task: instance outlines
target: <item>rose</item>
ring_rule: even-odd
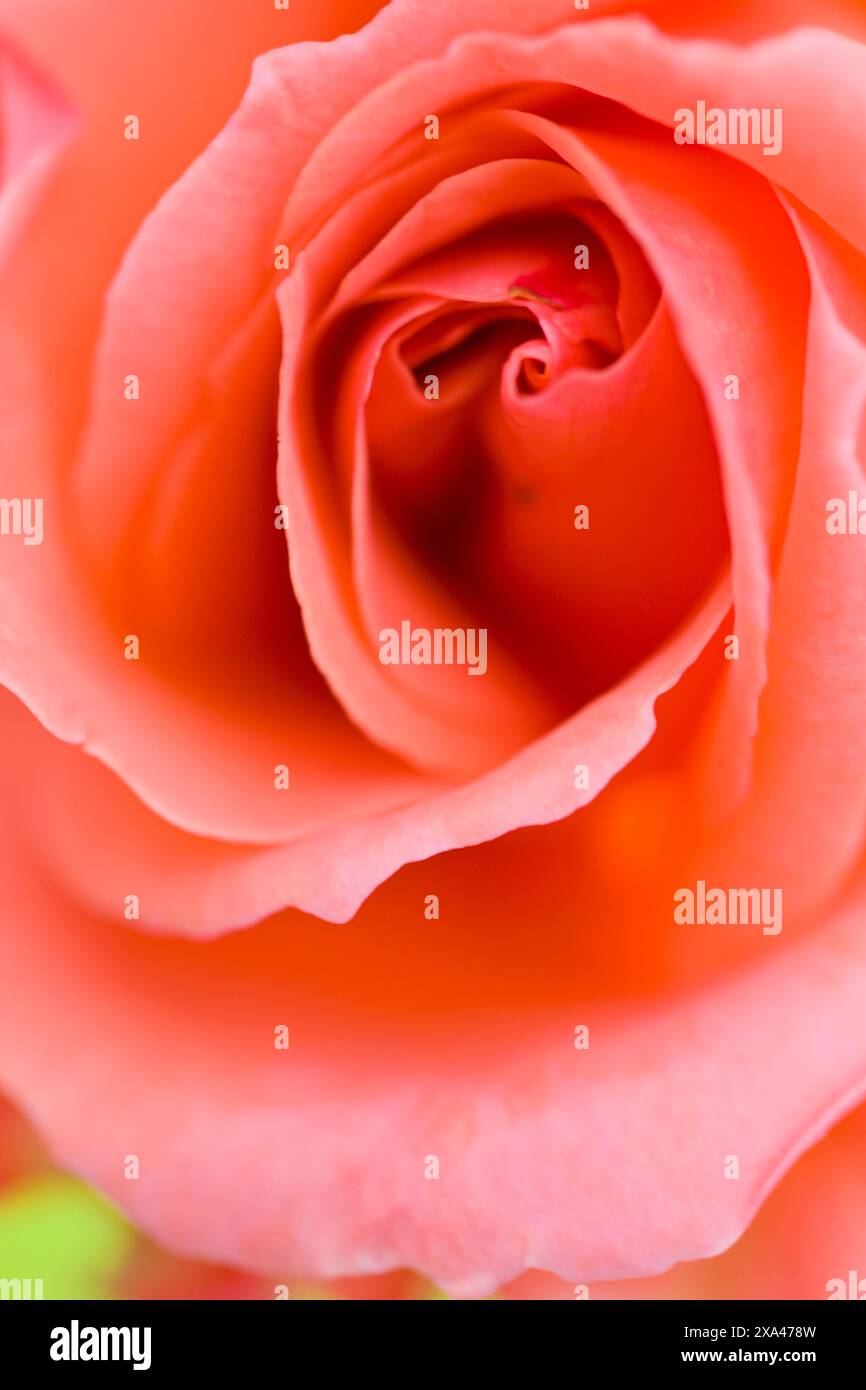
[[[591,14],[478,0],[469,5],[394,3],[354,38],[273,49],[276,22],[229,6],[125,11],[94,83],[95,3],[65,33],[36,24],[29,4],[2,16],[24,52],[93,104],[74,136],[68,104],[18,60],[11,67],[13,177],[5,191],[3,348],[4,495],[44,503],[44,544],[27,546],[13,507],[2,543],[3,679],[45,727],[7,701],[3,1080],[73,1168],[122,1201],[140,1226],[182,1251],[263,1272],[332,1276],[411,1266],[455,1292],[482,1293],[534,1266],[577,1281],[645,1275],[729,1244],[793,1157],[863,1092],[861,911],[864,798],[861,542],[826,529],[826,503],[857,491],[863,371],[863,205],[856,177],[865,26],[853,7],[833,5],[815,31],[805,6],[746,5],[695,27],[692,8],[593,4]],[[490,631],[488,671],[381,663],[378,638],[408,618],[417,630]],[[679,144],[679,112],[708,109],[783,112],[782,146]],[[784,916],[725,928],[677,922],[672,907],[700,884],[783,895]],[[219,135],[248,57],[263,50],[239,108]],[[334,9],[332,32],[368,16]]]

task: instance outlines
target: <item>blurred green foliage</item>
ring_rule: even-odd
[[[131,1251],[135,1235],[121,1216],[85,1184],[63,1175],[53,1174],[21,1181],[0,1191],[0,1279],[41,1279],[44,1299],[79,1299],[102,1300],[118,1296],[117,1282]]]

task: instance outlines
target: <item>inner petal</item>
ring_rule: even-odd
[[[618,281],[612,260],[593,233],[583,230],[596,276],[580,279],[562,252],[574,245],[575,226],[556,211],[543,224],[515,224],[491,228],[403,273],[387,291],[479,296],[463,310],[450,299],[421,323],[406,327],[380,356],[366,409],[371,498],[355,511],[355,580],[369,635],[393,625],[396,606],[411,607],[413,567],[449,611],[456,606],[488,625],[490,649],[522,672],[559,719],[616,683],[675,628],[724,564],[727,536],[715,447],[700,392],[680,353],[668,315],[658,305],[649,325],[624,358]],[[499,294],[495,310],[479,302]],[[396,675],[417,682],[417,672]]]
[[[285,435],[292,439],[297,537],[313,526],[327,542],[328,571],[307,543],[291,557],[295,588],[319,590],[316,608],[304,606],[315,660],[365,731],[412,762],[467,774],[494,765],[606,689],[640,663],[706,593],[723,564],[727,540],[712,438],[695,384],[673,344],[670,375],[649,370],[671,324],[658,314],[659,286],[634,240],[577,174],[554,161],[503,158],[447,177],[415,202],[338,278],[354,216],[351,206],[323,229],[282,291],[285,329],[324,310],[317,333],[283,359]],[[470,681],[458,661],[435,668],[410,656],[382,663],[383,635],[414,628],[484,631],[488,653],[485,681]],[[708,509],[699,563],[689,570],[669,496],[682,486],[685,512]],[[672,461],[665,453],[665,413],[682,393],[685,407]],[[632,394],[616,444],[627,458],[607,456],[604,435]],[[368,220],[386,190],[360,194],[361,215]],[[579,533],[575,512],[596,506],[596,524]],[[326,579],[333,620],[324,623],[320,588]],[[649,496],[652,534],[647,544],[641,510]],[[671,465],[670,494],[653,478]],[[637,595],[642,619],[632,626],[629,605]],[[661,600],[653,603],[654,567],[659,571]],[[620,496],[634,484],[639,507]],[[698,459],[690,479],[687,448]],[[597,494],[582,501],[590,480]]]

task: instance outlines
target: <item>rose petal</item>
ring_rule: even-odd
[[[839,1280],[845,1290],[841,1297],[851,1298],[851,1270],[858,1298],[857,1283],[862,1277],[863,1230],[866,1226],[866,1193],[862,1177],[866,1146],[866,1111],[861,1105],[800,1158],[769,1197],[741,1238],[727,1251],[711,1259],[676,1266],[663,1276],[612,1283],[594,1282],[588,1294],[592,1300],[673,1299],[702,1300],[824,1300],[840,1293]],[[574,1299],[579,1291],[549,1275],[530,1273],[499,1292],[508,1299]]]
[[[866,606],[866,576],[860,535],[828,534],[828,502],[862,495],[866,449],[862,432],[866,407],[866,276],[862,261],[806,212],[791,213],[810,270],[811,296],[801,455],[773,600],[768,682],[761,701],[753,793],[722,843],[704,849],[703,869],[712,880],[720,871],[728,881],[746,882],[759,872],[763,882],[780,886],[789,910],[807,913],[835,891],[860,858],[866,825],[866,644],[862,619]]]
[[[319,1277],[414,1267],[454,1294],[483,1295],[528,1267],[549,1269],[574,1282],[653,1274],[678,1260],[702,1258],[731,1244],[792,1160],[864,1093],[866,1051],[860,1020],[866,969],[861,942],[866,885],[806,944],[775,952],[761,965],[698,995],[637,1006],[591,995],[574,966],[573,910],[561,888],[562,850],[555,828],[549,857],[556,881],[535,957],[527,957],[528,921],[516,883],[544,882],[543,843],[484,847],[483,913],[459,858],[460,890],[442,898],[442,921],[424,921],[424,892],[438,887],[435,864],[405,871],[369,903],[338,949],[333,929],[286,920],[208,945],[164,942],[78,917],[21,866],[6,914],[17,923],[0,941],[0,1079],[46,1133],[63,1163],[121,1202],[141,1228],[178,1250],[269,1274],[298,1269]],[[124,1162],[133,1153],[140,1160],[140,1180],[124,1181]],[[590,1049],[573,1046],[578,1023],[590,1027]],[[488,980],[489,1009],[479,1007],[478,972]],[[275,1029],[289,1028],[289,1050],[275,1050]],[[725,1180],[725,1163],[738,1156],[740,1181]],[[433,1155],[441,1164],[438,1181],[424,1180]],[[3,855],[16,852],[7,832]]]

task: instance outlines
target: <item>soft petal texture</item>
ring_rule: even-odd
[[[727,1252],[712,1259],[677,1266],[659,1278],[593,1284],[589,1290],[590,1299],[787,1300],[825,1300],[839,1288],[831,1282],[842,1279],[848,1293],[851,1272],[864,1279],[863,1249],[866,1238],[866,1188],[863,1181],[863,1166],[866,1155],[866,1111],[861,1105],[801,1157],[769,1198],[743,1236]],[[575,1299],[575,1288],[549,1276],[530,1273],[500,1292],[502,1297],[521,1299]]]
[[[116,891],[129,883],[122,896],[142,886],[142,920],[155,928],[206,936],[257,920],[284,906],[296,906],[332,921],[348,921],[371,890],[406,862],[491,838],[522,826],[553,821],[592,801],[653,736],[655,701],[678,680],[708,642],[728,607],[727,588],[716,590],[685,627],[617,689],[492,772],[466,786],[442,791],[435,799],[360,821],[345,821],[336,798],[332,823],[324,833],[256,850],[184,834],[156,818],[113,777],[73,758],[46,741],[30,756],[44,761],[46,778],[52,785],[61,774],[69,787],[62,820],[55,823],[57,803],[41,810],[57,827],[55,870],[71,878],[87,901],[97,902],[103,911],[118,903]],[[19,781],[18,801],[39,803],[42,784],[33,784]],[[575,786],[575,764],[591,767],[590,786]],[[24,731],[21,752],[33,744],[33,731]],[[208,871],[208,890],[202,893],[201,870]]]
[[[284,715],[275,731],[273,709],[242,729],[230,710],[219,716],[151,672],[133,682],[114,633],[105,628],[74,547],[64,479],[88,394],[88,350],[96,334],[104,291],[127,241],[152,203],[207,141],[241,96],[253,56],[281,39],[328,35],[362,23],[377,7],[363,2],[317,6],[315,22],[262,5],[254,22],[230,0],[186,6],[125,4],[122,23],[114,5],[88,0],[86,17],[45,0],[0,9],[0,22],[64,84],[81,110],[81,133],[8,269],[0,328],[0,382],[4,400],[1,445],[5,495],[43,496],[50,543],[36,552],[3,547],[0,582],[3,604],[0,656],[4,678],[56,732],[126,766],[130,750],[142,767],[162,768],[163,795],[177,805],[183,784],[200,788],[200,807],[213,801],[206,827],[254,840],[276,837],[297,814],[273,789],[274,750],[287,736]],[[388,804],[408,798],[414,780],[381,760],[366,780],[375,805],[386,783]],[[137,144],[122,139],[122,118],[132,108],[142,117],[143,137]],[[187,84],[164,82],[171,68],[196,74]],[[39,673],[48,651],[54,675],[47,684]],[[102,34],[112,61],[86,35]],[[355,739],[351,761],[364,765],[364,753]],[[203,50],[199,39],[204,23],[214,39]],[[105,214],[105,187],[111,187],[110,216]],[[59,282],[65,287],[59,299],[50,288]],[[340,735],[332,731],[326,737],[339,748]],[[45,382],[52,383],[47,410]]]
[[[769,676],[760,707],[760,725],[755,745],[755,781],[751,797],[720,842],[703,847],[703,864],[710,878],[735,862],[738,883],[757,873],[781,887],[791,910],[809,910],[835,892],[861,856],[866,826],[866,641],[862,629],[866,604],[866,573],[858,537],[827,534],[827,502],[862,490],[866,459],[862,431],[866,409],[866,268],[861,261],[846,272],[844,260],[832,255],[831,233],[807,214],[792,213],[809,267],[812,288],[800,460],[775,588],[768,658]]]
[[[41,74],[31,69],[0,36],[0,199],[0,269],[5,258],[10,256],[44,195],[46,186],[73,131],[74,119],[72,111],[60,92],[52,87]]]
[[[866,1211],[863,1162],[866,1151],[866,1110],[861,1105],[797,1160],[739,1240],[720,1256],[676,1266],[666,1274],[647,1279],[577,1286],[533,1270],[497,1291],[496,1297],[511,1300],[570,1300],[588,1295],[592,1300],[666,1299],[824,1299],[839,1287],[830,1282],[841,1279],[848,1289],[851,1269],[862,1278]],[[275,1278],[251,1276],[231,1269],[175,1257],[140,1236],[119,1272],[113,1293],[121,1298],[272,1300],[277,1291]],[[389,1275],[315,1283],[290,1275],[288,1286],[291,1300],[416,1300],[440,1296],[433,1286],[408,1270]],[[20,1114],[0,1099],[0,1206],[20,1189],[19,1179],[46,1172],[48,1160]]]
[[[407,870],[372,898],[346,936],[342,977],[331,927],[285,920],[208,945],[162,942],[78,916],[32,875],[17,874],[17,913],[27,910],[27,930],[5,935],[0,951],[3,978],[17,981],[4,1000],[0,1033],[3,1084],[46,1131],[64,1163],[123,1203],[139,1226],[179,1249],[264,1272],[296,1267],[324,1276],[411,1266],[452,1292],[481,1295],[528,1267],[544,1267],[575,1281],[656,1273],[675,1261],[707,1256],[732,1242],[793,1158],[863,1093],[864,1039],[859,1023],[866,972],[862,954],[863,888],[819,932],[732,979],[694,995],[628,1007],[588,995],[577,974],[557,960],[573,910],[557,881],[547,904],[547,940],[532,976],[526,967],[524,907],[513,887],[563,864],[556,838],[547,870],[543,843],[483,848],[483,919],[467,890],[443,894],[448,918],[425,924],[422,896],[450,871],[445,860]],[[140,1155],[141,1181],[124,1183],[121,1164],[127,1153]],[[723,1179],[725,1156],[740,1156],[740,1182]],[[274,1027],[290,1027],[290,1051],[274,1052]],[[576,1023],[590,1026],[590,1050],[572,1046]],[[256,1172],[256,1203],[236,1179],[239,1172]],[[423,1179],[427,1155],[441,1159],[439,1182]],[[488,975],[489,1008],[479,1008],[479,967]],[[488,957],[499,950],[494,990]]]

